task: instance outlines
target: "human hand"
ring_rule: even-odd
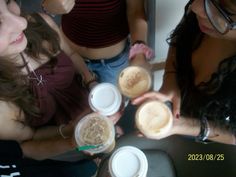
[[[42,6],[48,13],[53,14],[65,14],[70,12],[74,6],[75,4],[75,0],[43,0],[42,5]]]
[[[136,132],[137,136],[144,136],[151,139],[161,139],[169,136],[173,134],[175,134],[173,130],[175,129],[176,121],[176,120],[178,120],[173,117],[171,111],[170,114],[170,118],[169,122],[166,126],[165,128],[159,130],[161,131],[157,132],[156,131],[155,129],[155,133],[152,131],[148,132],[150,133],[145,133],[147,132],[143,130],[142,126],[140,127],[141,129]],[[157,100],[164,103],[165,102],[169,101],[168,97],[165,95],[159,92],[150,92],[143,94],[143,95],[132,100],[132,104],[137,105],[141,104],[145,102],[153,100]],[[138,122],[137,126],[138,128],[140,124]],[[151,133],[152,132],[154,133]]]
[[[160,93],[166,96],[167,99],[172,102],[173,105],[172,110],[174,117],[179,118],[180,114],[180,108],[181,100],[180,93],[179,89],[175,86],[168,85],[164,85],[160,88],[159,93]]]

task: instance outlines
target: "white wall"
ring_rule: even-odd
[[[167,55],[168,45],[166,42],[166,40],[171,31],[173,30],[183,16],[185,4],[189,1],[187,0],[156,0],[156,19],[155,17],[156,22],[155,41],[155,48],[156,58],[154,62],[157,62],[165,60]]]

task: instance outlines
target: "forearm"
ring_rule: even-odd
[[[171,90],[178,90],[178,86],[177,84],[176,77],[175,60],[175,48],[169,48],[168,54],[166,62],[165,67],[163,78],[163,82],[162,86],[160,90],[166,90],[164,91]]]
[[[78,54],[74,52],[70,55],[70,57],[74,65],[77,72],[78,73],[79,73],[84,77],[85,81],[87,81],[91,79],[93,77],[86,64],[85,63],[83,58]]]
[[[58,136],[57,137],[41,140],[33,140],[22,142],[21,145],[22,150],[25,157],[32,158],[38,160],[43,160],[66,152],[75,148],[77,146],[72,138],[64,139],[62,137]]]
[[[61,126],[47,126],[40,128],[36,129],[33,137],[34,140],[38,140],[47,139],[55,137],[61,136],[61,132],[64,136],[69,137],[73,136],[73,127],[68,124],[64,126],[63,125],[63,129],[62,127],[60,131],[59,129],[60,129],[59,127]]]
[[[133,43],[138,40],[142,41],[146,43],[147,41],[147,37],[148,27],[145,15],[144,5],[144,1],[142,0],[127,0],[127,15],[129,26],[131,39],[131,43]]]
[[[173,131],[173,134],[175,134],[191,136],[195,137],[199,135],[201,126],[200,124],[200,120],[191,118],[187,118],[181,117],[181,118],[175,121],[175,125],[172,131]],[[209,125],[209,130],[210,130],[208,138],[208,140],[210,140],[221,143],[228,144],[234,144],[235,146],[235,136],[229,130],[216,126],[212,121],[208,121]]]

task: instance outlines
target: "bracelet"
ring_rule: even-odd
[[[210,133],[210,129],[209,124],[206,117],[203,117],[200,121],[200,132],[198,136],[197,136],[195,140],[198,142],[205,143],[207,143],[207,139]]]
[[[137,43],[133,45],[130,50],[129,55],[129,60],[132,60],[135,56],[136,55],[141,53],[144,54],[147,60],[150,60],[154,58],[154,51],[146,45],[142,43]]]
[[[62,129],[67,125],[65,124],[61,124],[58,129],[58,131],[62,138],[65,139],[69,138],[69,137],[64,135],[62,131]]]
[[[83,87],[87,88],[88,89],[89,89],[89,85],[93,82],[96,82],[97,81],[97,77],[95,73],[91,71],[90,72],[92,76],[88,81],[85,81],[85,79],[83,75],[82,77],[82,81]]]

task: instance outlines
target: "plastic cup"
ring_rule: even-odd
[[[111,176],[112,177],[146,177],[147,175],[148,167],[148,163],[147,159],[145,155],[142,151],[135,147],[131,146],[125,146],[116,150],[112,155],[109,160],[109,172]]]
[[[144,103],[140,106],[136,112],[135,119],[136,125],[140,132],[144,134],[146,137],[151,138],[157,138],[164,134],[168,132],[172,126],[173,121],[171,109],[164,103],[156,100],[152,100],[154,101],[149,101]]]
[[[78,123],[75,129],[75,138],[76,142],[79,147],[86,146],[94,146],[97,148],[92,148],[85,150],[85,151],[96,154],[97,153],[108,153],[112,151],[114,149],[115,145],[115,129],[113,124],[112,121],[105,117],[97,113],[91,113],[82,118]]]
[[[89,95],[89,104],[92,110],[96,112],[98,112],[103,115],[108,116],[115,114],[120,108],[122,101],[122,97],[117,87],[112,84],[108,83],[102,83],[97,85],[91,90],[91,91]]]
[[[144,68],[136,66],[130,66],[121,71],[120,75],[119,73],[118,84],[119,88],[122,94],[126,96],[126,97],[133,98],[137,97],[146,92],[151,88],[152,80],[151,82],[151,77],[147,70],[144,69]]]

